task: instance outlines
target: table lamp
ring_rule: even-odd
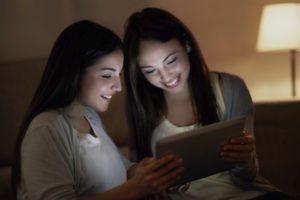
[[[258,38],[257,43],[257,49],[259,52],[274,51],[290,51],[291,57],[291,69],[292,91],[292,96],[295,97],[296,95],[296,53],[300,48],[300,3],[281,3],[275,4],[266,5],[263,9],[259,30]]]

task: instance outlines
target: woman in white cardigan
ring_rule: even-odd
[[[13,171],[15,191],[18,199],[31,200],[72,200],[79,199],[83,200],[110,199],[114,200],[125,199],[137,199],[161,192],[169,186],[178,176],[183,169],[181,159],[173,155],[168,155],[159,159],[151,158],[146,158],[137,164],[131,163],[122,156],[113,142],[102,127],[101,120],[96,112],[106,112],[112,96],[121,90],[120,75],[123,65],[123,50],[121,41],[115,34],[106,28],[90,21],[83,20],[75,23],[66,28],[57,39],[52,50],[42,78],[23,123],[18,140]]]

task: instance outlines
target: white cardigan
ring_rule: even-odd
[[[95,133],[97,134],[97,138],[91,138],[80,135],[73,129],[60,110],[54,110],[42,113],[35,117],[31,123],[24,138],[21,149],[21,185],[18,189],[18,199],[38,200],[36,199],[51,200],[55,199],[68,200],[77,199],[78,196],[90,195],[108,190],[126,181],[126,165],[131,164],[124,157],[120,155],[118,149],[104,130],[99,117],[97,113],[91,109],[87,109],[85,115]]]

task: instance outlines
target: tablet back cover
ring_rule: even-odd
[[[233,168],[234,164],[230,162],[223,161],[220,155],[220,150],[223,144],[227,143],[227,142],[230,137],[240,135],[244,128],[246,117],[238,118],[230,120],[223,121],[205,126],[189,131],[181,133],[159,140],[156,145],[156,155],[159,157],[167,153],[171,153],[179,155],[183,158],[185,171],[181,175],[181,179],[172,185],[180,185],[190,181],[202,178]]]

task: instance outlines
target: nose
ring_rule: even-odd
[[[171,79],[171,75],[170,77],[171,73],[169,71],[165,70],[161,70],[160,73],[160,77],[161,81],[166,82],[170,81]]]
[[[122,88],[120,77],[116,77],[116,78],[112,86],[112,89],[117,92],[119,92],[123,89]]]

